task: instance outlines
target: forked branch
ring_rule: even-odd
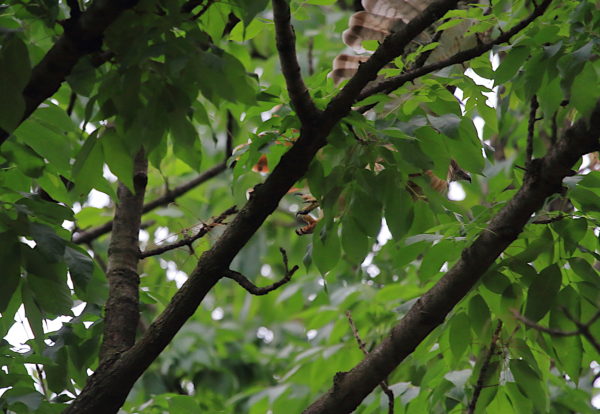
[[[224,272],[224,276],[235,281],[242,287],[251,294],[259,296],[267,294],[290,281],[293,275],[299,268],[296,264],[289,270],[288,260],[286,251],[282,248],[280,248],[280,253],[281,251],[283,261],[285,274],[283,278],[273,284],[263,287],[258,287],[251,282],[246,276],[236,271],[229,269]]]

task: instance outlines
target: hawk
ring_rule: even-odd
[[[336,85],[353,76],[362,62],[366,61],[369,57],[362,45],[364,41],[371,40],[382,42],[386,37],[404,26],[428,7],[434,0],[362,0],[364,11],[355,12],[350,18],[348,29],[344,31],[342,37],[345,44],[354,50],[357,54],[342,53],[334,59],[332,72],[330,74]],[[458,24],[442,31],[437,40],[440,44],[432,51],[425,62],[426,64],[440,61],[447,58],[460,51],[474,46],[477,40],[475,36],[463,36],[473,22],[465,20]],[[424,45],[433,41],[436,36],[435,28],[431,27],[419,34],[411,43],[413,49],[420,45]]]

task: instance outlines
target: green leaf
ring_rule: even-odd
[[[29,80],[31,72],[31,66],[27,48],[24,42],[16,35],[9,35],[8,40],[4,41],[0,50],[0,89],[2,92],[2,99],[0,99],[0,127],[8,132],[12,132],[17,126],[23,117],[25,110],[25,102],[22,92],[24,88]]]
[[[387,195],[385,207],[385,220],[395,240],[401,240],[408,232],[412,224],[414,215],[413,206],[413,200],[405,189],[395,188]]]
[[[525,360],[519,359],[511,359],[509,363],[510,369],[516,381],[518,387],[534,404],[541,412],[548,412],[548,397],[545,391],[540,378],[534,370],[529,366]]]
[[[23,299],[23,303],[28,323],[34,335],[34,345],[36,352],[40,354],[44,347],[44,333],[42,321],[43,321],[42,314],[38,305],[34,300],[34,296],[27,283],[21,283],[21,294]]]
[[[29,228],[29,232],[31,236],[36,243],[36,246],[48,261],[52,263],[62,261],[65,250],[66,241],[57,235],[53,228],[44,224],[38,223],[30,223]]]
[[[123,137],[119,136],[115,128],[107,128],[100,139],[100,141],[105,158],[107,164],[112,173],[116,175],[123,184],[132,192],[134,192],[133,174],[134,164],[133,157],[124,141],[125,141]]]
[[[102,171],[104,159],[102,148],[97,138],[97,130],[90,135],[76,157],[72,169],[72,173],[73,181],[76,183],[73,191],[77,193],[87,193],[91,189],[100,185],[102,180]]]
[[[11,140],[3,144],[2,149],[2,155],[17,166],[24,174],[30,177],[36,178],[42,175],[46,164],[44,160],[33,150],[29,146],[21,144],[12,140]]]
[[[192,124],[182,112],[176,112],[171,115],[170,125],[171,133],[173,140],[173,150],[176,156],[195,170],[199,170],[202,157],[202,149],[197,131]]]
[[[597,98],[600,94],[600,83],[593,64],[589,63],[584,66],[584,67],[581,73],[575,78],[571,87],[571,100],[576,109],[581,113],[583,117],[588,117],[596,104]]]
[[[491,318],[490,310],[485,301],[479,294],[475,294],[470,300],[468,304],[468,312],[469,320],[471,321],[470,326],[476,336],[483,337],[485,336],[485,332],[488,332],[490,328]]]
[[[65,250],[64,258],[69,270],[69,273],[73,281],[75,289],[85,289],[92,275],[93,269],[93,260],[84,250],[77,246],[67,246]]]
[[[562,276],[560,269],[556,264],[554,264],[542,270],[538,276],[529,287],[528,291],[526,308],[524,316],[532,321],[536,322],[542,318],[548,311],[554,302],[556,296],[561,286]]]
[[[370,249],[369,238],[357,225],[354,218],[351,216],[344,220],[341,230],[341,244],[349,260],[353,263],[358,264],[362,263]]]
[[[14,293],[18,288],[21,280],[20,273],[21,257],[19,243],[16,235],[9,232],[0,233],[0,246],[3,246],[0,250],[0,266],[2,269],[2,289],[0,289],[0,312],[3,316]]]
[[[495,72],[494,83],[496,85],[503,84],[514,77],[514,76],[528,57],[530,52],[530,48],[523,46],[515,46],[503,58]]]
[[[460,312],[451,319],[449,330],[449,338],[450,348],[454,356],[455,360],[459,360],[462,356],[471,342],[470,320],[464,312]]]
[[[71,315],[71,308],[73,304],[69,287],[67,285],[66,274],[62,281],[43,275],[28,274],[26,280],[28,286],[33,294],[36,303],[44,314],[48,313],[54,315]]]
[[[324,229],[319,224],[313,233],[313,240],[312,257],[318,269],[323,275],[333,268],[339,260],[341,252],[340,241],[337,232],[337,227],[334,226]]]

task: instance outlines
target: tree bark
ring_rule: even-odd
[[[144,197],[147,180],[147,160],[142,149],[135,158],[133,179],[134,187],[134,194],[123,183],[119,182],[118,197],[112,229],[112,235],[108,250],[107,276],[109,287],[109,293],[105,308],[103,340],[100,351],[100,361],[102,362],[112,355],[123,352],[128,349],[134,344],[137,327],[139,320],[139,276],[137,270],[138,262],[140,257],[139,242],[139,234]]]
[[[599,100],[589,120],[581,119],[566,131],[562,137],[544,158],[532,161],[525,175],[523,186],[509,202],[491,221],[487,228],[481,232],[472,245],[465,249],[457,263],[427,292],[423,295],[393,329],[383,342],[350,371],[337,373],[334,378],[332,388],[305,410],[304,414],[351,413],[369,393],[397,367],[427,336],[431,331],[444,322],[445,317],[473,287],[501,253],[516,239],[533,214],[541,207],[548,196],[561,191],[563,177],[575,174],[570,168],[585,154],[600,150],[600,102]]]

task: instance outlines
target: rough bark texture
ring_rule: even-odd
[[[142,150],[135,159],[133,180],[135,193],[131,192],[123,183],[119,183],[118,192],[118,203],[115,210],[115,218],[113,222],[112,235],[108,250],[108,256],[107,275],[109,287],[108,299],[105,307],[104,332],[100,353],[100,360],[103,361],[112,355],[120,353],[130,348],[134,343],[139,317],[139,276],[137,272],[137,267],[139,259],[139,242],[138,238],[140,227],[143,203],[147,179],[147,161]]]
[[[442,278],[439,282],[420,298],[406,315],[392,330],[388,337],[356,366],[348,372],[339,373],[335,376],[332,388],[306,410],[304,414],[349,413],[419,345],[433,329],[442,323],[449,312],[464,297],[501,253],[516,239],[534,212],[541,208],[545,199],[552,194],[561,191],[563,178],[572,174],[571,168],[583,154],[600,150],[600,102],[599,100],[589,121],[581,119],[569,129],[544,158],[532,161],[524,179],[523,185],[514,197],[492,220],[486,229],[482,231],[474,243],[463,251],[460,259]]]

